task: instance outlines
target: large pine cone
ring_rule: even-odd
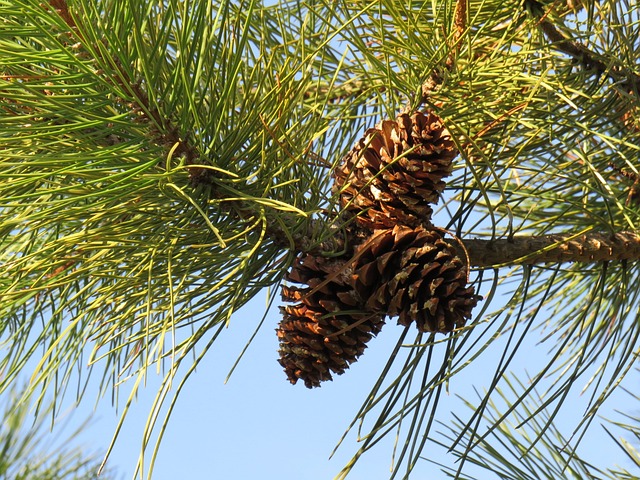
[[[337,261],[309,255],[301,255],[297,260],[286,279],[309,287],[282,286],[282,296],[285,301],[298,303],[280,308],[284,317],[276,331],[280,340],[279,361],[291,383],[295,384],[301,378],[308,388],[319,386],[321,381],[332,380],[332,373],[341,374],[364,352],[367,342],[379,332],[384,322],[384,314],[363,313],[361,309],[362,302],[350,284],[352,271],[344,261]]]
[[[367,310],[399,317],[398,323],[406,326],[414,322],[419,330],[425,332],[448,332],[465,324],[480,297],[475,295],[474,288],[467,286],[467,266],[458,255],[454,246],[447,242],[439,232],[419,227],[414,229],[403,226],[397,226],[392,229],[375,231],[370,238],[356,250],[357,263],[353,275],[353,285],[359,297],[366,299],[363,306]]]
[[[458,152],[440,118],[431,113],[400,114],[395,121],[387,120],[366,131],[364,136],[344,158],[334,172],[334,192],[340,195],[341,206],[354,214],[359,225],[369,229],[390,228],[398,224],[411,226],[428,225],[433,212],[431,205],[436,203],[445,186],[442,179],[452,173],[452,161]]]

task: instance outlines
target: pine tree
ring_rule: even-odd
[[[543,420],[530,448],[554,425],[557,408],[545,417],[544,408],[563,402],[572,387],[585,386],[592,399],[572,438],[578,442],[605,399],[624,381],[638,353],[637,261],[640,257],[638,143],[639,136],[638,6],[616,1],[457,0],[300,2],[136,0],[0,0],[0,339],[0,392],[7,391],[26,373],[32,378],[22,401],[46,391],[64,397],[67,379],[80,364],[103,372],[102,390],[114,390],[128,377],[133,398],[150,368],[167,367],[144,434],[145,444],[163,421],[156,416],[173,382],[184,383],[238,309],[266,288],[281,289],[280,362],[288,379],[314,388],[338,375],[348,382],[348,368],[389,328],[405,329],[385,371],[372,373],[373,385],[357,418],[374,422],[342,478],[365,452],[396,427],[402,433],[392,477],[408,476],[433,436],[441,389],[501,339],[508,339],[491,383],[468,419],[457,425],[449,446],[462,457],[455,476],[509,416],[528,411]],[[524,340],[536,335],[542,328],[540,357],[549,356],[527,385],[506,382],[506,372]],[[512,385],[515,400],[491,417],[491,400]],[[528,395],[550,375],[552,385],[532,408]]]

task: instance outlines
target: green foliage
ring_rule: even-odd
[[[326,136],[345,108],[331,104],[331,86],[344,80],[339,67],[346,60],[329,45],[336,32],[316,15],[293,7],[265,8],[253,2],[216,4],[209,2],[74,2],[62,14],[36,1],[0,2],[0,94],[2,153],[0,160],[0,267],[0,314],[3,345],[1,389],[11,384],[31,357],[39,361],[29,388],[53,391],[60,400],[76,363],[101,364],[105,391],[131,376],[143,378],[148,367],[170,365],[164,383],[169,386],[182,360],[207,343],[238,308],[264,287],[276,284],[290,263],[293,237],[309,230],[309,221],[326,202],[326,168],[316,148],[333,147],[336,157],[342,148],[342,138]],[[283,234],[279,239],[266,235],[267,227],[275,224]],[[348,123],[358,121],[358,109],[350,109]]]
[[[459,235],[490,238],[572,232],[637,230],[638,209],[629,189],[637,176],[638,130],[636,125],[638,76],[631,69],[637,57],[637,9],[619,2],[598,2],[577,16],[557,3],[548,13],[565,37],[590,49],[592,59],[574,58],[538,29],[542,19],[521,8],[520,2],[469,2],[465,30],[456,49],[453,22],[454,2],[426,2],[406,3],[383,1],[362,16],[350,34],[364,63],[380,74],[383,64],[393,67],[394,73],[384,77],[416,106],[422,87],[436,71],[442,84],[426,98],[430,108],[436,108],[457,135],[466,165],[449,182],[440,220]],[[498,339],[507,339],[500,362],[496,367],[490,388],[477,410],[461,427],[453,446],[466,434],[476,432],[478,421],[513,359],[524,356],[520,345],[538,328],[549,351],[548,362],[504,412],[506,418],[544,378],[553,377],[540,409],[562,401],[580,378],[592,398],[580,430],[588,427],[596,411],[627,374],[638,352],[637,290],[628,287],[638,282],[638,265],[592,265],[548,265],[477,272],[477,290],[485,296],[484,309],[476,314],[478,322],[473,331],[460,332],[445,344],[433,338],[418,338],[399,351],[369,395],[353,425],[359,424],[363,444],[354,461],[386,435],[397,430],[400,439],[393,475],[409,475],[431,433],[441,394],[453,376],[479,358]],[[499,417],[479,439],[483,440],[504,417]],[[546,421],[550,424],[561,409],[554,406]],[[491,313],[490,303],[502,304],[507,297],[506,305]],[[601,72],[594,61],[603,62],[608,68]]]
[[[158,419],[160,405],[172,401],[234,312],[265,287],[277,287],[297,251],[316,247],[336,232],[324,213],[336,211],[329,172],[365,128],[404,109],[435,109],[454,135],[461,153],[435,222],[462,237],[493,238],[554,233],[636,231],[640,218],[631,187],[638,178],[638,97],[638,6],[616,1],[589,2],[582,12],[561,2],[474,0],[298,2],[140,0],[8,1],[0,0],[0,342],[0,392],[9,388],[23,371],[33,375],[25,397],[53,394],[62,401],[73,369],[87,363],[102,376],[100,393],[130,385],[123,416],[151,367],[164,374],[144,435],[146,447],[154,430],[161,437],[168,419]],[[401,431],[395,475],[409,475],[430,435],[441,394],[451,379],[502,339],[507,339],[490,387],[472,418],[460,424],[454,445],[473,432],[524,340],[539,330],[549,354],[547,363],[518,394],[503,416],[513,413],[544,377],[552,376],[553,385],[531,414],[565,398],[573,384],[583,377],[592,399],[581,430],[630,369],[638,351],[638,321],[637,264],[546,265],[474,271],[472,280],[485,299],[472,325],[444,339],[422,336],[399,346],[353,423],[372,422],[352,463],[391,431]],[[558,408],[539,421],[551,426]],[[492,429],[475,441],[485,442]]]
[[[511,398],[519,396],[519,391],[526,387],[524,383],[514,378],[505,380],[506,391],[498,390],[498,402],[492,402],[484,412],[485,420],[490,424],[500,424],[491,434],[491,439],[482,440],[468,455],[462,452],[473,439],[466,436],[462,443],[462,450],[452,452],[458,457],[480,468],[483,476],[477,477],[466,476],[469,480],[477,478],[498,478],[503,480],[580,479],[588,478],[593,480],[638,478],[640,459],[636,448],[622,436],[618,437],[610,433],[611,438],[626,455],[621,457],[621,464],[625,462],[634,466],[635,474],[620,465],[604,470],[597,468],[592,461],[582,458],[570,448],[570,441],[564,437],[560,429],[555,427],[546,412],[537,413],[530,407],[543,400],[542,396],[535,394],[535,401],[526,401],[522,409],[515,411],[508,421],[501,421],[502,413],[501,402],[511,406]],[[639,418],[626,415],[626,422],[614,422],[626,436],[632,435],[635,442],[640,438]],[[457,435],[458,430],[462,425],[458,419],[453,425],[445,426],[444,437],[450,440]],[[445,467],[443,471],[453,478],[457,474],[454,470]],[[473,411],[476,407],[473,402],[465,401],[466,405]],[[631,395],[634,400],[638,400],[638,395]]]
[[[98,455],[89,455],[78,449],[69,449],[63,444],[71,441],[80,434],[86,425],[68,435],[60,446],[56,446],[50,441],[51,437],[46,420],[46,414],[54,404],[49,404],[47,409],[40,413],[45,414],[31,422],[32,416],[29,404],[18,402],[19,396],[11,392],[5,402],[0,430],[0,479],[5,480],[89,480],[96,479],[100,461]],[[113,477],[112,472],[103,472],[100,478],[107,480]]]

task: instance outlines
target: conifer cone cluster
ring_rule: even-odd
[[[283,301],[299,303],[281,307],[283,318],[277,331],[280,342],[280,362],[289,380],[294,384],[301,378],[308,388],[319,386],[321,381],[332,379],[332,373],[341,374],[364,352],[367,342],[380,331],[384,321],[384,315],[362,312],[362,301],[351,286],[351,278],[352,270],[342,262],[303,254],[296,262],[286,278],[290,281],[307,285],[307,287],[283,286],[282,293]]]
[[[284,301],[294,303],[281,308],[284,317],[276,331],[280,341],[280,362],[292,384],[302,379],[307,387],[319,386],[322,381],[332,379],[332,373],[341,374],[364,352],[367,342],[380,331],[386,315],[398,317],[398,323],[407,326],[414,322],[421,332],[448,332],[465,324],[480,297],[467,284],[467,267],[455,249],[431,223],[432,205],[436,203],[445,186],[443,179],[452,172],[452,161],[458,152],[441,120],[432,113],[416,113],[412,115],[402,114],[394,121],[383,121],[374,129],[369,129],[334,172],[334,192],[339,196],[342,209],[353,215],[360,230],[347,228],[348,244],[356,246],[341,257],[332,259],[306,254],[300,255],[285,279],[301,286],[283,286],[282,295]]]
[[[412,115],[400,114],[395,121],[389,120],[383,121],[374,128],[366,131],[364,136],[344,158],[342,163],[334,172],[334,192],[339,194],[342,207],[356,215],[358,225],[371,230],[392,227],[399,224],[408,226],[428,225],[433,211],[431,205],[436,203],[445,186],[443,179],[452,173],[452,161],[458,152],[440,118],[433,114],[416,112]]]

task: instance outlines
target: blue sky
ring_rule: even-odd
[[[228,383],[224,383],[227,374],[262,315],[264,299],[257,299],[236,315],[228,328],[189,381],[174,411],[162,445],[152,478],[158,480],[181,479],[200,480],[216,478],[235,479],[324,480],[334,478],[358,447],[354,435],[350,435],[334,457],[328,460],[334,446],[357,411],[390,354],[401,329],[391,319],[357,363],[343,375],[317,389],[310,390],[301,385],[292,386],[287,381],[277,361],[277,341],[274,330],[280,317],[275,307]],[[125,479],[131,478],[140,448],[142,432],[153,397],[157,391],[151,374],[149,384],[132,409],[108,462]],[[450,394],[441,400],[439,418],[446,423],[450,409],[465,418],[471,413],[456,400],[455,394],[474,399],[473,387],[481,389],[487,386],[501,352],[497,343],[470,369],[457,376],[450,385]],[[97,404],[96,416],[79,441],[88,450],[105,450],[117,423],[118,414],[106,398]],[[596,425],[586,437],[579,452],[586,458],[594,458],[598,466],[610,466],[617,462],[631,467],[600,426]],[[363,457],[348,479],[388,479],[394,435],[387,439]],[[537,332],[532,332],[531,341],[513,367],[522,376],[524,371],[536,372],[534,358],[541,359],[547,348],[543,345],[536,346]],[[580,383],[560,422],[568,430],[581,415]],[[609,401],[603,411],[609,417],[615,408],[627,412],[635,407],[621,391]],[[447,478],[435,465],[423,460],[416,466],[414,478]],[[73,417],[79,422],[89,415],[94,405],[95,391],[88,391],[85,400]],[[434,445],[428,445],[424,454],[439,462],[451,463],[453,458]],[[482,473],[479,478],[491,478]]]

